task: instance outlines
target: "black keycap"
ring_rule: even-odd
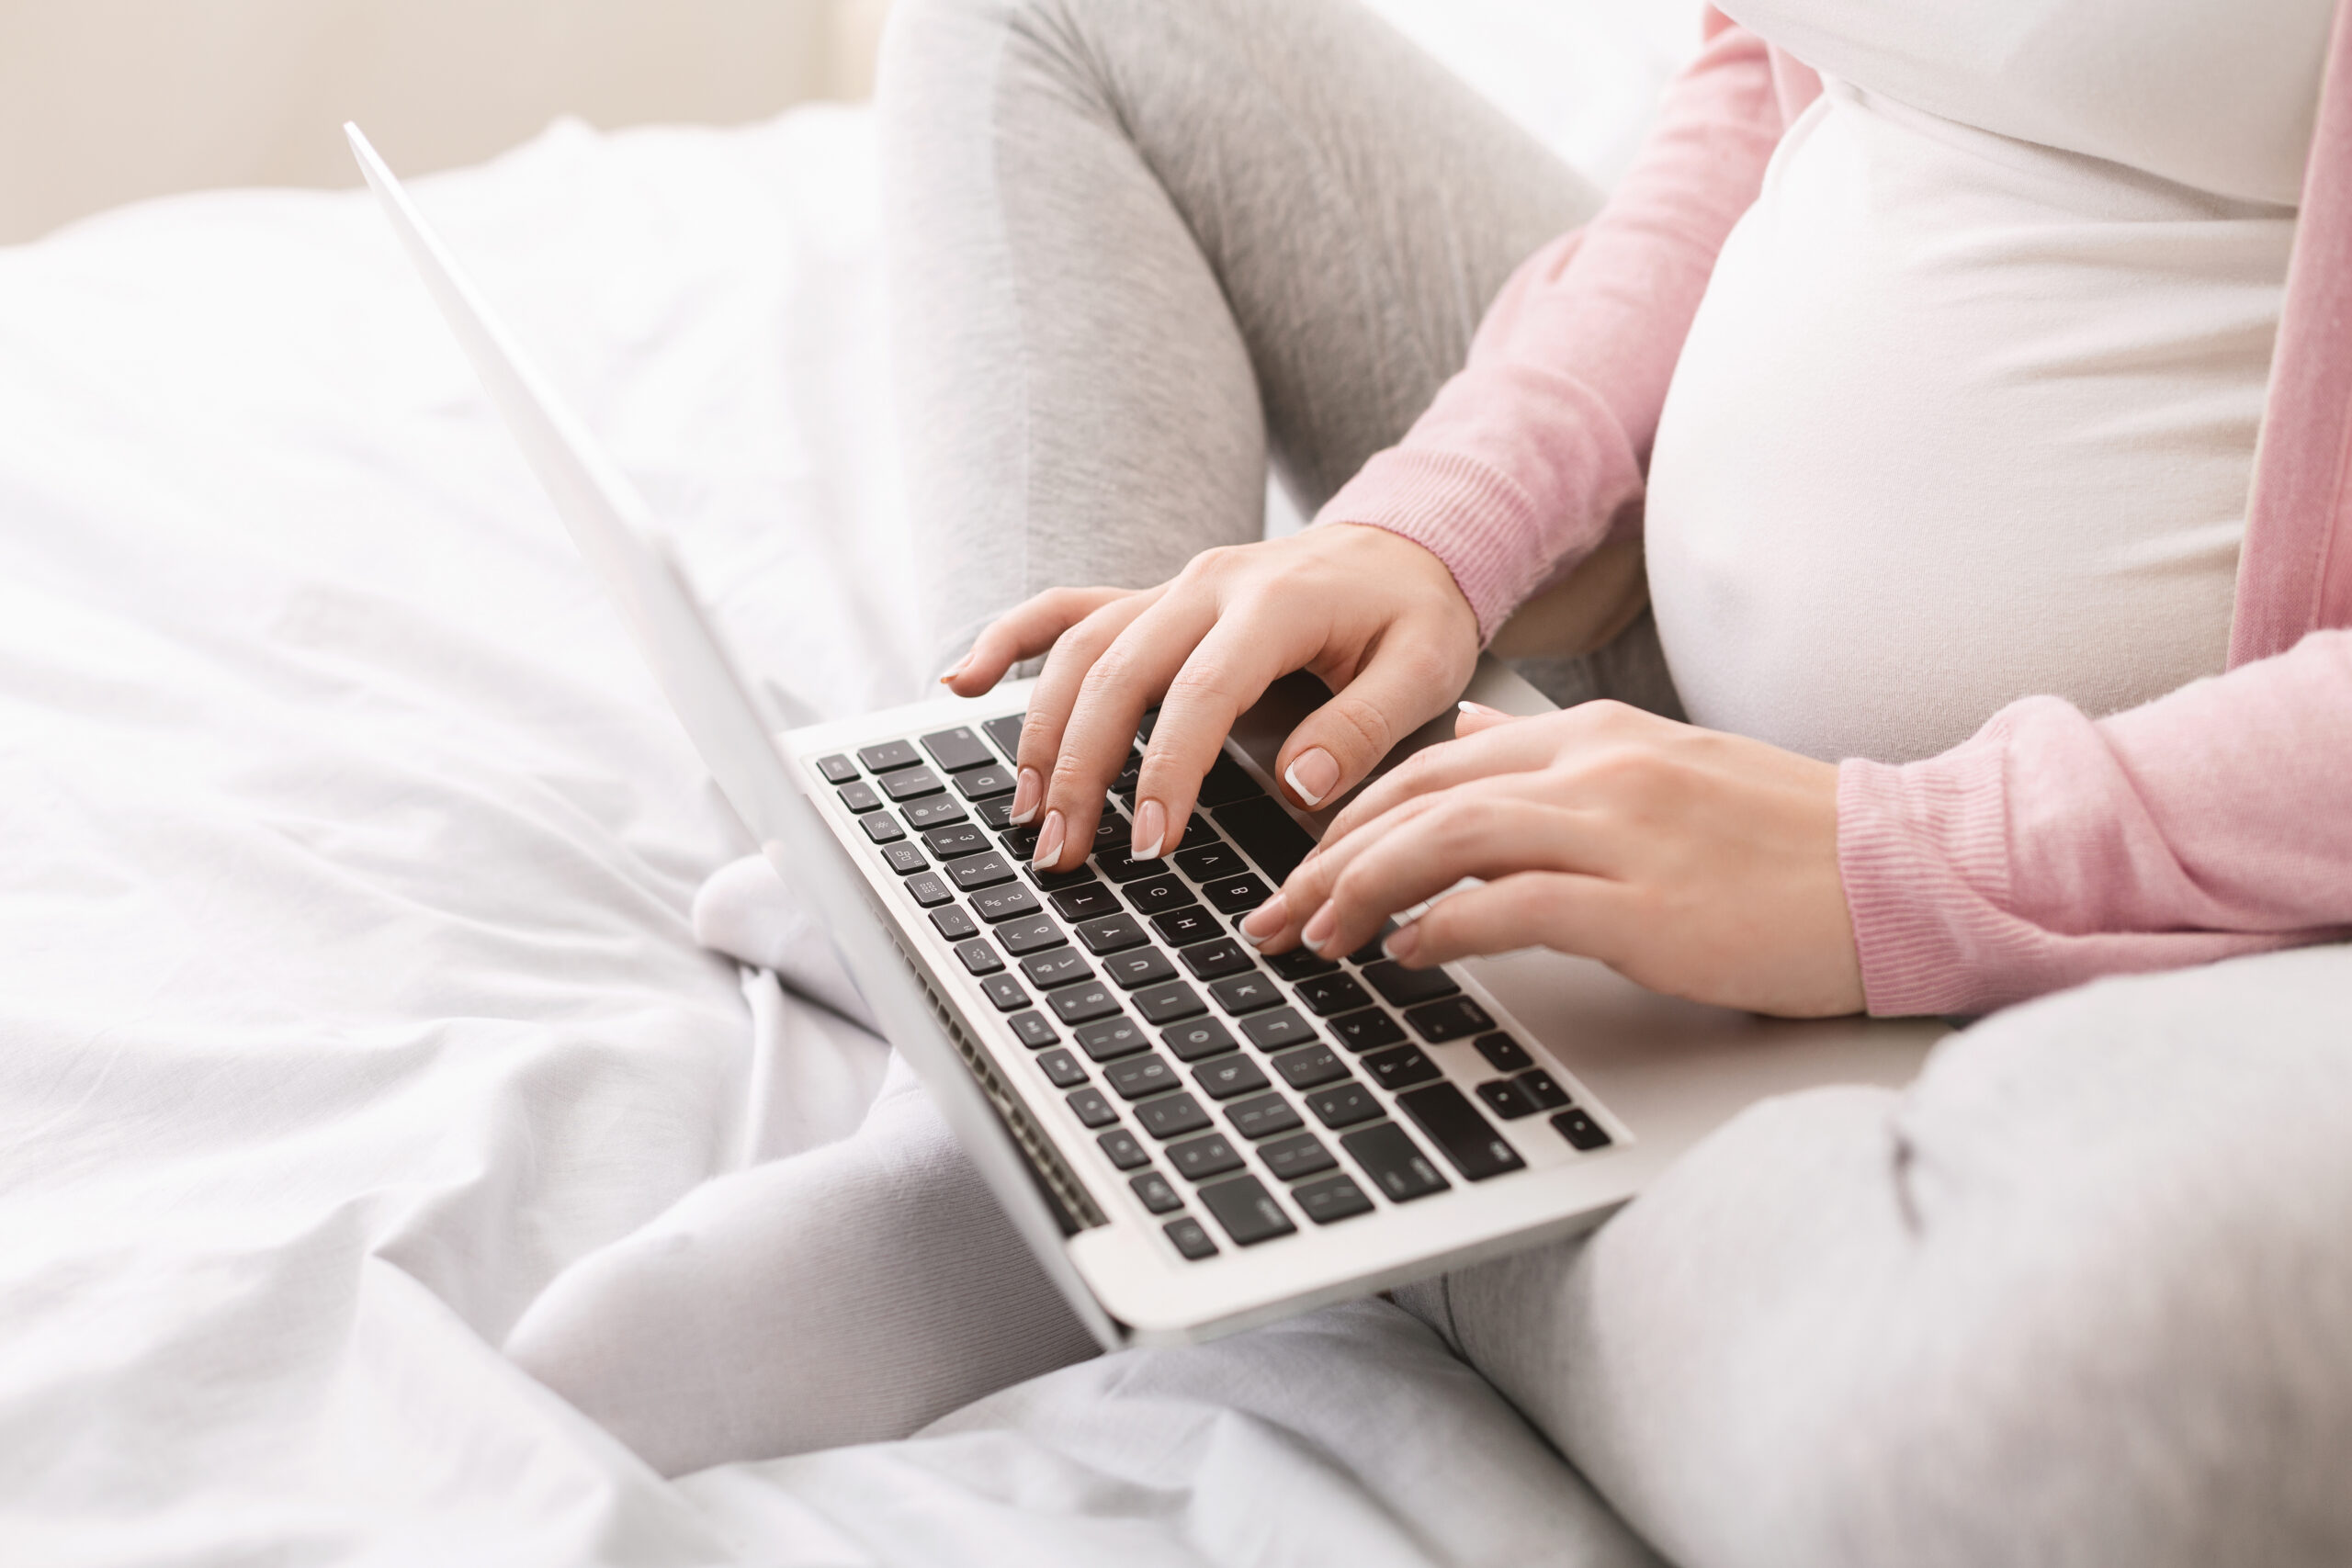
[[[1201,1260],[1216,1255],[1219,1250],[1203,1225],[1196,1220],[1188,1216],[1170,1222],[1164,1226],[1165,1235],[1182,1257],[1189,1260]]]
[[[1363,1065],[1380,1087],[1393,1092],[1441,1077],[1442,1073],[1418,1046],[1408,1043],[1368,1054],[1363,1059]]]
[[[1001,797],[975,804],[972,808],[975,817],[992,830],[1002,830],[1009,828],[1012,807],[1012,797]],[[1034,852],[1035,840],[1033,836],[1025,846],[1015,849],[1012,852],[1025,860]],[[1034,831],[1026,829],[1019,831]]]
[[[1000,972],[1004,966],[993,945],[983,939],[974,938],[959,943],[956,950],[957,957],[969,973],[978,976]]]
[[[1065,1097],[1067,1101],[1082,1124],[1090,1128],[1111,1126],[1118,1121],[1116,1110],[1097,1088],[1080,1089]]]
[[[1292,1197],[1311,1220],[1319,1224],[1326,1224],[1370,1212],[1374,1204],[1351,1178],[1341,1175],[1303,1185],[1293,1190]]]
[[[1021,961],[1021,968],[1032,984],[1041,990],[1049,990],[1093,978],[1092,972],[1082,955],[1074,949],[1067,945],[1025,956]]]
[[[1093,1060],[1105,1063],[1144,1050],[1148,1043],[1145,1031],[1121,1014],[1085,1024],[1074,1031],[1074,1038]]]
[[[1279,1093],[1270,1092],[1249,1100],[1235,1102],[1226,1107],[1227,1119],[1243,1137],[1253,1141],[1293,1131],[1304,1124],[1295,1108]]]
[[[1097,846],[1095,858],[1102,875],[1110,881],[1123,884],[1148,877],[1169,874],[1168,864],[1161,859],[1136,861],[1128,852],[1124,831],[1120,840],[1108,847]]]
[[[829,783],[836,785],[846,784],[857,778],[857,769],[846,755],[835,754],[819,759],[815,764],[823,778]]]
[[[1333,1168],[1337,1161],[1312,1133],[1299,1133],[1261,1145],[1258,1150],[1260,1157],[1277,1179],[1288,1181]],[[1299,1125],[1295,1113],[1289,1125]]]
[[[1001,854],[992,851],[983,855],[967,857],[947,863],[944,869],[961,890],[968,892],[1011,881],[1014,873]]]
[[[1171,946],[1181,948],[1219,935],[1224,928],[1216,917],[1204,908],[1195,905],[1151,917],[1151,924],[1161,939]]]
[[[1153,947],[1143,946],[1116,953],[1103,960],[1103,970],[1122,987],[1131,990],[1142,986],[1156,984],[1176,975],[1175,966],[1165,953]]]
[[[1565,1108],[1570,1103],[1571,1097],[1546,1070],[1539,1068],[1521,1075],[1514,1081],[1538,1110],[1545,1111]]]
[[[1088,1078],[1084,1068],[1067,1049],[1057,1048],[1042,1054],[1037,1059],[1041,1068],[1054,1087],[1067,1089],[1086,1083]]]
[[[1477,1002],[1466,997],[1454,997],[1406,1010],[1405,1019],[1426,1043],[1438,1043],[1476,1034],[1495,1029],[1495,1021]]]
[[[1380,1105],[1365,1086],[1351,1080],[1311,1092],[1305,1097],[1307,1107],[1327,1127],[1339,1128],[1375,1119],[1383,1114]]]
[[[1170,1145],[1164,1152],[1179,1172],[1192,1181],[1198,1182],[1239,1168],[1243,1162],[1240,1156],[1222,1134],[1211,1134]]]
[[[1186,829],[1177,847],[1181,852],[1215,846],[1222,846],[1224,842],[1210,825],[1206,817],[1196,810],[1188,819]]]
[[[1132,823],[1114,809],[1106,808],[1099,818],[1088,852],[1096,858],[1115,854],[1124,856],[1131,841]]]
[[[1148,877],[1125,886],[1124,893],[1130,905],[1139,912],[1148,916],[1197,903],[1198,899],[1189,886],[1171,874]]]
[[[1371,1004],[1372,998],[1356,980],[1342,972],[1302,980],[1296,986],[1297,996],[1317,1016],[1326,1018],[1363,1008]]]
[[[1254,874],[1243,874],[1204,884],[1201,890],[1203,897],[1219,911],[1230,917],[1237,917],[1254,909],[1272,895],[1272,887]]]
[[[1266,962],[1280,977],[1295,982],[1313,976],[1335,973],[1340,966],[1334,961],[1324,958],[1311,949],[1302,946],[1276,956],[1267,958]]]
[[[1155,728],[1160,710],[1157,705],[1144,711],[1138,721],[1136,735],[1138,742],[1148,744]]]
[[[1163,1032],[1162,1041],[1180,1059],[1189,1062],[1200,1060],[1236,1049],[1237,1043],[1222,1022],[1213,1018],[1204,1018],[1173,1026]]]
[[[1224,937],[1181,950],[1179,954],[1187,968],[1198,978],[1214,980],[1256,970],[1250,949],[1235,938]]]
[[[1238,853],[1228,846],[1219,843],[1213,846],[1180,851],[1174,857],[1178,869],[1195,882],[1214,882],[1246,874],[1250,869]]]
[[[1467,1179],[1476,1181],[1524,1168],[1524,1160],[1454,1085],[1440,1082],[1406,1091],[1396,1097],[1397,1103]]]
[[[969,901],[974,912],[991,924],[1040,913],[1042,906],[1035,893],[1026,886],[1016,882],[991,887],[971,895]]]
[[[942,937],[951,942],[960,941],[978,933],[980,928],[960,906],[934,909],[929,918]]]
[[[1230,754],[1221,751],[1203,781],[1198,795],[1199,804],[1212,808],[1225,806],[1251,797],[1261,797],[1264,792]]]
[[[1119,1005],[1112,990],[1101,981],[1097,980],[1048,993],[1048,1003],[1065,1024],[1073,1026],[1119,1012]]]
[[[893,802],[903,803],[919,797],[941,793],[945,786],[929,768],[913,767],[882,775],[880,781],[884,791]]]
[[[1278,883],[1287,878],[1314,847],[1315,840],[1273,798],[1263,795],[1223,807],[1213,813],[1217,825],[1268,876]]]
[[[994,744],[1007,761],[1017,761],[1019,737],[1025,715],[1015,714],[982,722],[979,728]]]
[[[953,775],[952,780],[956,792],[968,801],[978,802],[1010,794],[1015,786],[1014,774],[1010,768],[998,764],[992,764]]]
[[[1459,993],[1460,987],[1442,969],[1410,970],[1393,961],[1384,959],[1366,963],[1362,972],[1364,979],[1375,987],[1391,1005],[1403,1008]]]
[[[1345,1063],[1328,1046],[1317,1043],[1270,1056],[1269,1061],[1293,1089],[1303,1089],[1347,1078],[1349,1072]]]
[[[910,827],[920,831],[942,825],[964,821],[967,816],[962,804],[954,798],[943,795],[936,796],[914,801],[902,807],[902,815]]]
[[[1034,825],[1017,828],[1009,827],[1000,821],[989,825],[999,829],[999,840],[1006,853],[1023,863],[1033,860],[1038,838],[1038,830]],[[1003,802],[987,802],[975,807],[975,812],[986,823],[992,810]]]
[[[1111,786],[1113,794],[1132,795],[1136,787],[1143,759],[1140,749],[1131,746],[1126,761]]]
[[[1170,1213],[1183,1207],[1183,1200],[1175,1189],[1159,1172],[1148,1170],[1130,1179],[1131,1188],[1148,1211],[1154,1213]]]
[[[988,835],[978,824],[967,823],[932,829],[922,835],[924,843],[933,856],[943,862],[956,860],[989,852],[992,848]]]
[[[1534,1113],[1539,1109],[1516,1082],[1509,1079],[1496,1079],[1478,1085],[1476,1093],[1495,1115],[1505,1121],[1516,1120]]]
[[[1238,1016],[1274,1006],[1283,1000],[1282,993],[1270,978],[1253,968],[1245,974],[1237,975],[1212,984],[1210,993],[1224,1011]]]
[[[1035,1049],[1052,1044],[1057,1037],[1051,1025],[1042,1013],[1034,1010],[1015,1015],[1007,1021],[1017,1039],[1029,1047]]]
[[[1080,921],[1124,912],[1114,891],[1097,881],[1091,881],[1083,885],[1070,887],[1054,893],[1050,900],[1055,910],[1068,920]]]
[[[1275,1200],[1254,1176],[1241,1176],[1202,1188],[1197,1197],[1238,1246],[1247,1247],[1295,1233],[1296,1227]]]
[[[1581,1151],[1589,1151],[1609,1145],[1612,1141],[1609,1134],[1597,1123],[1581,1109],[1571,1109],[1551,1117],[1551,1125],[1576,1148]]]
[[[1121,953],[1145,944],[1149,940],[1139,923],[1131,916],[1122,913],[1085,922],[1075,928],[1079,940],[1097,956]]]
[[[1181,981],[1172,981],[1133,993],[1132,999],[1137,1010],[1153,1025],[1164,1025],[1205,1012],[1205,1005],[1190,986]]]
[[[1039,866],[1034,860],[1023,864],[1023,873],[1031,882],[1042,890],[1050,893],[1084,885],[1096,884],[1093,869],[1083,862],[1068,869],[1050,871]]]
[[[1481,1036],[1476,1042],[1476,1048],[1495,1070],[1507,1074],[1520,1072],[1534,1066],[1533,1058],[1518,1042],[1507,1033],[1496,1032]]]
[[[878,794],[867,783],[858,781],[842,786],[837,793],[847,808],[854,813],[865,813],[879,809],[883,803]]]
[[[1242,1022],[1243,1032],[1261,1050],[1271,1052],[1291,1045],[1317,1040],[1314,1030],[1292,1009],[1284,1007],[1247,1018]]]
[[[959,727],[922,736],[920,740],[923,750],[942,772],[955,773],[994,762],[993,753],[970,728]]]
[[[1213,1100],[1222,1100],[1268,1089],[1269,1081],[1264,1073],[1251,1058],[1233,1053],[1220,1060],[1213,1060],[1193,1068],[1193,1077]]]
[[[1154,1053],[1121,1059],[1105,1068],[1105,1080],[1122,1098],[1133,1101],[1174,1087],[1178,1081],[1174,1069]]]
[[[1361,1052],[1402,1042],[1408,1037],[1393,1018],[1376,1006],[1330,1020],[1328,1026],[1335,1036],[1351,1051]]]
[[[1448,1190],[1452,1185],[1396,1122],[1385,1122],[1342,1135],[1340,1141],[1344,1149],[1385,1196],[1399,1203]]]
[[[1135,1118],[1149,1134],[1162,1141],[1198,1131],[1211,1124],[1208,1114],[1190,1093],[1178,1093],[1147,1100],[1136,1109]]]
[[[1061,931],[1047,915],[1036,915],[1002,923],[996,928],[995,937],[1007,952],[1016,957],[1065,944],[1066,939]]]
[[[881,852],[886,863],[894,871],[902,875],[909,874],[925,868],[929,863],[921,847],[911,842],[902,840],[889,845]]]
[[[999,1011],[1010,1013],[1027,1008],[1029,998],[1018,981],[1009,975],[999,974],[981,978],[981,988]]]
[[[1149,1164],[1149,1156],[1143,1145],[1127,1129],[1120,1128],[1099,1135],[1098,1143],[1114,1165],[1122,1169],[1132,1169]]]
[[[902,885],[919,906],[932,908],[950,902],[954,896],[945,880],[935,872],[923,872],[909,877]]]
[[[888,812],[875,812],[859,818],[860,824],[871,841],[876,844],[888,844],[903,839],[905,835],[897,819]]]
[[[857,754],[860,761],[870,773],[879,773],[911,767],[921,761],[911,743],[902,740],[895,740],[860,749]]]

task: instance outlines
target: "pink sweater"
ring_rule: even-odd
[[[1902,767],[1850,759],[1839,769],[1839,853],[1870,1010],[1881,1014],[1981,1011],[2106,974],[2159,969],[2352,934],[2352,5],[2338,14],[2301,206],[2241,558],[2228,673],[2096,722],[2050,696],[2014,702],[1953,750]],[[1525,262],[1489,310],[1464,368],[1397,446],[1376,456],[1317,517],[1382,526],[1424,544],[1446,562],[1490,637],[1517,604],[1569,570],[1634,511],[1667,386],[1723,240],[1754,197],[1779,136],[1820,87],[1803,66],[1710,11],[1705,49],[1670,92],[1657,133],[1601,215]]]

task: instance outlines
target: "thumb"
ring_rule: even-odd
[[[1459,690],[1467,671],[1455,673],[1435,650],[1384,647],[1357,676],[1294,730],[1277,758],[1277,775],[1297,801],[1310,808],[1324,807],[1364,779],[1397,742],[1445,710],[1452,694]]]

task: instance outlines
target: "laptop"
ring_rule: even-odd
[[[1537,951],[1413,972],[1381,957],[1376,943],[1335,962],[1302,951],[1267,958],[1237,938],[1235,920],[1283,883],[1327,819],[1295,811],[1275,789],[1269,766],[1289,728],[1322,694],[1309,676],[1292,677],[1236,724],[1182,843],[1150,863],[1125,853],[1138,750],[1111,790],[1093,852],[1080,871],[1042,875],[1028,862],[1033,832],[1007,821],[1026,682],[775,734],[764,721],[645,502],[527,359],[356,127],[345,127],[361,166],[400,240],[728,800],[784,879],[817,909],[884,1035],[913,1066],[1020,1235],[1104,1348],[1199,1341],[1579,1231],[1604,1219],[1695,1140],[1760,1098],[1829,1082],[1906,1083],[1941,1028],[1926,1022],[1769,1021],[1657,996],[1590,962]],[[1467,695],[1510,712],[1550,706],[1502,666],[1484,660]],[[1442,720],[1406,749],[1445,738]]]

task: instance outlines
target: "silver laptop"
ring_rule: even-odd
[[[1104,1347],[1191,1341],[1262,1323],[1596,1224],[1696,1138],[1760,1097],[1826,1082],[1907,1082],[1939,1029],[1928,1023],[1777,1022],[1660,998],[1589,962],[1537,952],[1411,972],[1366,949],[1335,962],[1300,952],[1266,959],[1237,939],[1233,922],[1283,881],[1321,826],[1282,801],[1267,766],[1319,688],[1296,676],[1243,718],[1203,787],[1199,817],[1165,859],[1137,863],[1125,854],[1136,755],[1111,792],[1094,852],[1081,871],[1042,875],[1027,863],[1032,835],[1007,821],[1025,682],[775,735],[764,723],[639,493],[529,363],[355,126],[353,147],[396,232],[723,791],[782,876],[818,908],[885,1035],[916,1068],[1020,1234]],[[1549,705],[1489,660],[1468,694],[1512,712]]]

